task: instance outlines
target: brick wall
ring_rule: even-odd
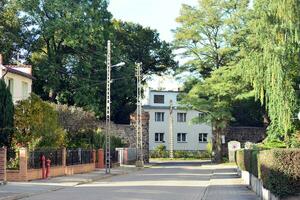
[[[7,151],[5,147],[1,148],[0,149],[0,183],[6,182],[7,179],[6,174],[6,157]]]

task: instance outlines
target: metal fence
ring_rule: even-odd
[[[42,156],[44,155],[46,159],[47,161],[47,159],[51,160],[51,166],[61,166],[63,157],[62,156],[62,149],[36,149],[38,150],[31,151],[29,152],[28,163],[28,168],[31,169],[37,169],[42,168]]]
[[[80,148],[78,149],[67,149],[66,165],[73,165],[84,164],[93,163],[93,150],[80,149]]]

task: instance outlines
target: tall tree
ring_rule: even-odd
[[[224,130],[228,127],[233,118],[232,112],[234,103],[238,97],[246,98],[250,95],[251,87],[247,84],[241,84],[241,75],[235,74],[236,70],[236,65],[243,55],[239,51],[244,44],[244,36],[247,32],[245,29],[245,24],[247,20],[248,4],[247,0],[241,1],[235,0],[231,1],[207,0],[198,0],[198,6],[193,7],[187,5],[183,5],[180,16],[176,19],[180,24],[179,28],[175,31],[175,46],[179,49],[183,49],[183,55],[188,58],[188,62],[178,69],[179,73],[183,70],[189,70],[193,76],[198,77],[187,80],[186,89],[187,96],[183,99],[182,103],[193,109],[206,113],[205,117],[199,121],[204,121],[212,123],[213,131],[213,147],[215,154],[215,161],[221,162],[221,135],[225,134]]]
[[[283,140],[289,138],[289,132],[293,126],[293,121],[299,108],[296,103],[297,99],[295,90],[298,89],[299,79],[299,72],[300,60],[299,53],[300,41],[299,37],[300,33],[300,2],[296,0],[275,1],[255,0],[253,11],[248,25],[250,32],[248,36],[248,44],[244,49],[247,56],[241,63],[241,69],[244,73],[244,78],[252,83],[255,93],[256,98],[260,99],[261,103],[265,105],[271,120],[271,124],[269,128],[268,138],[278,140]]]
[[[135,24],[112,20],[112,16],[107,10],[107,0],[88,1],[90,0],[76,1],[71,0],[63,1],[57,0],[49,2],[38,0],[24,0],[21,5],[25,13],[24,17],[28,24],[34,24],[31,36],[33,39],[31,62],[34,68],[34,76],[38,78],[34,85],[34,90],[37,94],[41,95],[43,99],[66,104],[79,106],[94,111],[100,117],[104,116],[105,110],[106,50],[106,43],[109,38],[112,42],[112,65],[122,61],[126,62],[126,66],[121,69],[114,69],[112,73],[114,81],[112,87],[112,119],[118,122],[124,123],[129,121],[129,113],[135,109],[135,62],[143,62],[143,73],[147,74],[163,72],[176,65],[170,45],[160,40],[157,32],[148,28]]]
[[[203,78],[209,77],[212,71],[227,65],[233,60],[233,55],[238,52],[238,48],[236,48],[242,40],[242,34],[241,27],[243,26],[245,19],[245,11],[247,8],[248,0],[236,1],[204,0],[199,0],[197,6],[182,5],[182,7],[180,16],[175,20],[181,25],[175,31],[175,46],[183,51],[182,55],[189,60],[185,64],[178,69],[179,72],[187,70]]]
[[[14,106],[12,101],[12,97],[10,92],[3,79],[0,79],[0,146],[5,146],[10,147],[11,145],[12,136],[14,124],[14,118],[13,120],[14,112]]]
[[[0,52],[4,56],[4,60],[8,63],[13,59],[11,58],[16,58],[18,53],[23,46],[24,42],[23,40],[21,28],[22,24],[21,20],[18,17],[18,9],[17,4],[15,0],[1,0],[0,3]]]

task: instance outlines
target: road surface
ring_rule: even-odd
[[[28,200],[114,200],[228,200],[258,200],[257,196],[243,185],[242,185],[233,168],[213,166],[207,163],[193,162],[177,162],[171,163],[167,162],[158,164],[150,168],[128,174],[111,177],[103,180],[70,187],[33,196],[25,199]]]

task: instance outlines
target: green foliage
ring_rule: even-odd
[[[14,110],[14,106],[12,101],[12,97],[10,92],[3,79],[0,79],[0,146],[5,146],[10,147],[12,138],[13,128],[14,118],[13,120]]]
[[[19,5],[24,29],[29,26],[34,27],[26,33],[29,46],[27,50],[31,53],[28,62],[33,65],[33,74],[37,78],[32,90],[43,98],[42,99],[57,103],[73,105],[94,111],[99,118],[105,118],[105,95],[100,95],[105,93],[106,71],[106,44],[108,39],[112,41],[112,65],[122,61],[126,63],[125,67],[112,70],[113,83],[111,96],[112,100],[112,120],[118,123],[129,123],[129,114],[134,111],[136,99],[135,62],[143,62],[142,68],[143,74],[159,74],[168,70],[176,65],[171,46],[167,43],[160,40],[157,31],[143,27],[141,25],[113,20],[111,13],[107,10],[108,0],[91,1],[87,0],[80,1],[68,0],[63,1],[59,0],[48,1],[36,0],[20,0]]]
[[[156,146],[154,150],[155,151],[150,151],[150,157],[153,158],[167,158],[169,157],[169,153],[166,150],[166,146],[162,144],[161,144],[157,146]]]
[[[245,18],[248,0],[235,1],[203,0],[199,0],[197,6],[182,5],[180,16],[176,20],[180,25],[175,32],[175,44],[176,48],[184,50],[183,56],[192,58],[179,69],[179,71],[190,71],[197,75],[199,74],[201,78],[209,77],[212,71],[224,66],[233,60],[232,56],[237,52],[238,48],[233,47],[240,44],[243,36],[240,30]]]
[[[212,146],[212,142],[210,139],[207,143],[206,148],[207,154],[208,152],[209,157],[212,157],[212,153],[213,147]]]
[[[283,197],[295,194],[300,192],[300,172],[299,168],[300,164],[300,149],[274,149],[270,150],[264,151],[259,154],[259,176],[262,181],[265,188],[270,190],[274,194],[280,197]]]
[[[300,41],[299,37],[300,31],[300,23],[299,12],[300,4],[298,0],[280,1],[274,1],[258,0],[254,2],[254,7],[250,15],[251,19],[247,24],[249,31],[247,39],[247,44],[242,51],[246,57],[239,63],[245,79],[251,83],[254,89],[256,98],[260,100],[263,105],[264,103],[271,121],[271,125],[269,126],[268,137],[272,139],[277,139],[284,140],[288,135],[288,131],[292,129],[293,125],[292,119],[295,115],[295,111],[297,110],[295,89],[299,83],[299,47]]]
[[[22,26],[22,22],[18,17],[18,10],[17,1],[15,0],[1,0],[0,3],[0,45],[1,53],[4,57],[4,61],[8,63],[8,62],[17,57],[16,54],[21,51],[20,50],[24,44],[24,41],[21,32]]]
[[[15,108],[15,125],[14,144],[18,146],[23,146],[28,147],[32,149],[40,147],[60,147],[65,145],[65,139],[66,133],[61,127],[58,121],[58,115],[56,111],[52,107],[49,103],[42,101],[37,95],[33,94],[28,99],[19,101]]]
[[[260,151],[261,150],[255,149],[242,149],[236,151],[236,162],[238,166],[241,170],[247,171],[257,177],[258,177],[258,163],[257,158]]]

